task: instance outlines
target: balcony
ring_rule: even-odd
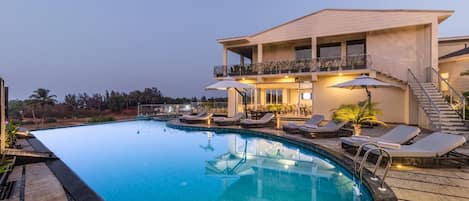
[[[367,69],[371,64],[371,59],[370,55],[352,55],[354,56],[338,57],[321,57],[313,59],[298,60],[280,61],[267,62],[251,64],[243,64],[245,65],[238,64],[225,66],[223,65],[214,67],[214,74],[215,78],[219,78],[229,76],[239,76],[262,75],[269,75],[292,74],[302,73],[323,72],[332,72]]]

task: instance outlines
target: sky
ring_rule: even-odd
[[[94,93],[109,90],[128,91],[150,87],[157,87],[167,96],[182,97],[203,96],[220,96],[225,93],[204,91],[204,87],[214,82],[213,75],[213,66],[222,64],[222,47],[215,39],[236,36],[250,35],[315,11],[326,8],[395,9],[444,9],[454,10],[455,14],[440,25],[440,36],[469,35],[469,28],[467,21],[469,17],[469,0],[395,0],[391,1],[379,0],[296,0],[292,1],[278,0],[166,0],[43,0],[39,1],[21,0],[1,0],[0,5],[0,77],[4,78],[10,88],[10,99],[25,99],[36,89],[40,87],[50,89],[60,100],[68,93],[77,93],[81,92]],[[239,58],[229,55],[230,64]]]

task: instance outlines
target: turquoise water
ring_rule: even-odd
[[[362,197],[354,196],[352,188],[353,184],[350,174],[337,165],[310,151],[299,148],[290,144],[261,138],[230,133],[225,134],[197,131],[192,132],[167,128],[163,122],[147,121],[128,122],[47,130],[32,132],[50,149],[54,152],[91,187],[107,201],[145,201],[149,200],[170,201],[249,201],[253,200],[266,201],[360,200],[371,200],[367,191],[362,189]]]

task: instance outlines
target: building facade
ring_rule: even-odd
[[[256,86],[255,90],[248,91],[249,110],[268,110],[272,108],[283,111],[283,115],[304,116],[312,114],[321,114],[330,119],[333,109],[343,104],[355,103],[367,99],[364,90],[352,90],[333,88],[329,86],[350,80],[362,74],[400,86],[395,88],[371,89],[372,101],[377,102],[383,113],[380,118],[387,122],[421,125],[425,127],[432,127],[428,112],[422,107],[421,92],[417,88],[412,92],[411,82],[416,87],[421,87],[420,83],[431,82],[436,79],[428,76],[433,72],[439,72],[439,50],[438,25],[452,15],[454,11],[438,10],[369,10],[325,9],[299,18],[253,35],[220,39],[218,41],[223,47],[223,65],[214,67],[214,78],[219,79],[229,76],[241,82],[248,83]],[[242,101],[235,91],[228,92],[228,115],[230,116],[242,110]],[[237,64],[228,64],[228,51],[240,56]]]

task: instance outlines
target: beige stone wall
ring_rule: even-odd
[[[450,62],[441,63],[439,66],[440,68],[440,73],[448,73],[449,77],[448,78],[450,85],[458,91],[461,92],[469,91],[469,76],[460,76],[460,72],[464,72],[469,70],[469,58],[467,58],[467,59]]]
[[[360,89],[354,90],[335,88],[331,88],[330,86],[350,80],[355,78],[357,76],[329,76],[325,77],[319,77],[317,82],[315,82],[313,96],[314,100],[313,113],[325,115],[329,120],[332,114],[331,110],[332,110],[338,107],[342,104],[353,104],[359,101],[366,100],[367,98],[365,91]],[[391,122],[406,123],[406,115],[405,90],[398,88],[388,88],[386,89],[371,89],[372,97],[372,102],[376,102],[379,103],[378,107],[383,110],[383,114],[379,116],[380,119],[387,122]]]
[[[372,67],[376,69],[390,74],[402,80],[407,80],[407,69],[410,67],[416,76],[423,80],[425,73],[424,69],[430,66],[431,59],[430,50],[430,26],[424,25],[394,29],[390,29],[371,32],[367,33],[367,53],[371,55],[372,63]]]

